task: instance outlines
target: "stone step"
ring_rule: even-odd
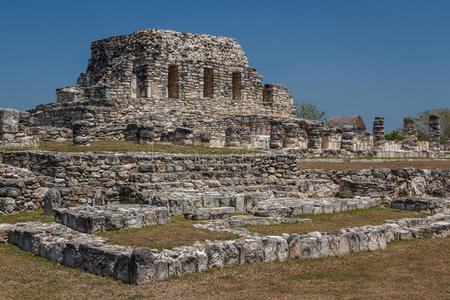
[[[325,213],[335,213],[343,211],[361,209],[373,207],[380,205],[382,199],[362,198],[349,198],[345,199],[335,198],[320,199],[302,198],[282,198],[280,199],[266,199],[268,200],[258,202],[252,209],[253,213],[257,216],[271,217],[276,216],[290,217],[294,215],[320,214]]]
[[[185,218],[195,220],[221,219],[229,217],[234,213],[237,211],[234,207],[209,207],[207,208],[200,208],[196,211],[192,213],[186,214],[185,213]]]

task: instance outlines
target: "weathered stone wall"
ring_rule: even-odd
[[[3,154],[3,159],[6,164],[26,168],[50,177],[47,181],[50,186],[58,188],[63,199],[63,206],[76,206],[82,204],[103,204],[119,201],[123,192],[131,199],[137,195],[164,194],[180,192],[183,199],[203,197],[192,193],[216,192],[223,195],[228,194],[232,196],[240,193],[244,198],[243,208],[250,209],[259,201],[275,197],[316,197],[321,198],[339,195],[343,197],[366,196],[388,199],[399,197],[431,195],[435,189],[450,189],[450,170],[392,169],[372,169],[353,171],[297,170],[296,155],[226,155],[222,156],[208,155],[184,155],[125,153],[60,153],[29,151],[22,152],[7,152]]]
[[[211,190],[232,190],[236,192],[247,190],[251,192],[260,190],[265,191],[270,190],[270,185],[275,186],[278,181],[282,185],[294,185],[297,171],[296,159],[295,155],[192,155],[149,154],[131,153],[56,153],[40,151],[25,151],[21,152],[4,152],[3,157],[4,163],[15,166],[19,166],[51,177],[49,184],[60,189],[64,206],[74,206],[87,203],[94,204],[106,203],[119,200],[119,192],[123,184],[130,183],[143,190],[158,192],[180,189]]]
[[[294,111],[292,94],[283,86],[275,84],[262,85],[262,78],[254,68],[249,67],[247,57],[237,42],[231,38],[153,29],[135,31],[128,35],[113,37],[92,42],[92,55],[86,72],[81,74],[76,86],[57,90],[57,103],[63,103],[72,100],[79,100],[82,96],[86,99],[131,98],[155,98],[159,99],[176,98],[184,101],[201,103],[205,101],[226,102],[226,106],[240,106],[244,103],[247,107],[263,108],[273,114],[287,115],[292,116]],[[176,71],[170,75],[170,69]],[[252,113],[250,109],[245,113]]]
[[[40,176],[26,169],[9,166],[0,163],[0,214],[7,214],[11,213],[37,209],[43,206],[43,198],[48,188],[46,187],[45,183],[44,176]]]
[[[0,148],[5,147],[22,147],[37,146],[39,143],[39,137],[37,134],[36,128],[30,128],[27,122],[29,115],[29,113],[16,110],[12,109],[8,109],[0,108]]]
[[[403,169],[372,169],[340,171],[332,170],[303,170],[299,171],[299,177],[298,186],[301,195],[312,197],[331,197],[336,195],[347,198],[358,196],[363,196],[390,199],[401,197],[407,197],[433,195],[433,191],[437,189],[450,189],[450,169],[437,170],[433,170],[410,168]]]

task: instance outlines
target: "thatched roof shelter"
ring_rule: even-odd
[[[340,117],[334,116],[328,121],[329,126],[334,127],[341,128],[341,129],[346,125],[352,126],[352,128],[356,131],[364,131],[367,129],[363,120],[359,115],[354,115],[356,116],[346,116]]]

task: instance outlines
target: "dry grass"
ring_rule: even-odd
[[[99,234],[101,236],[107,238],[110,244],[127,245],[137,247],[144,247],[160,249],[170,249],[177,246],[190,245],[197,241],[212,240],[220,240],[237,239],[240,237],[235,235],[217,232],[212,232],[196,228],[190,225],[200,222],[184,219],[184,216],[172,216],[170,224],[162,225],[150,226],[142,228],[125,229],[117,231],[104,232]]]
[[[75,146],[69,141],[65,141],[63,142],[41,142],[39,147],[6,148],[1,150],[6,151],[37,150],[41,150],[63,152],[102,152],[106,151],[115,152],[153,152],[172,153],[195,154],[213,154],[217,155],[234,154],[259,153],[261,152],[241,149],[225,148],[215,148],[201,145],[197,146],[181,146],[168,143],[136,144],[131,141],[93,141],[90,146]]]
[[[428,169],[450,169],[450,160],[421,160],[399,161],[388,161],[378,162],[377,161],[371,162],[366,161],[362,162],[355,161],[339,162],[300,162],[298,165],[300,169],[314,169],[337,170],[365,169],[372,168],[389,168],[398,169],[411,167],[415,168]]]
[[[305,233],[315,231],[326,232],[342,228],[353,227],[368,225],[377,225],[385,223],[387,219],[392,219],[396,220],[401,218],[412,217],[424,217],[428,215],[427,213],[401,210],[397,210],[389,208],[379,207],[363,209],[331,214],[309,215],[302,215],[297,217],[302,218],[308,218],[312,219],[312,223],[286,224],[250,226],[245,227],[250,231],[258,232],[267,235],[279,235],[283,233]]]
[[[0,215],[0,223],[6,223],[13,224],[23,222],[36,222],[47,223],[55,221],[53,216],[44,215],[43,213],[43,209],[39,210],[29,211],[25,212],[12,214],[8,215]]]
[[[295,260],[282,263],[262,263],[248,264],[200,273],[191,274],[156,283],[137,286],[129,285],[107,278],[96,276],[80,270],[71,269],[30,254],[10,245],[0,245],[0,299],[7,299],[236,299],[397,299],[450,299],[450,257],[447,252],[450,247],[450,237],[446,238],[402,241],[389,244],[387,249],[373,252],[363,252],[340,257],[332,257],[310,260]]]

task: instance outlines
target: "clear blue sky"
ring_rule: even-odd
[[[78,73],[85,71],[90,54],[90,43],[94,40],[146,28],[158,28],[235,37],[246,52],[251,66],[256,67],[266,83],[274,82],[286,85],[293,93],[297,101],[308,100],[327,112],[327,116],[361,114],[371,131],[374,115],[385,116],[386,127],[390,130],[401,126],[403,117],[428,109],[450,107],[450,1],[373,0],[247,1],[197,1],[193,0],[175,1],[92,0],[52,1],[0,0],[0,106],[27,110],[38,104],[53,102],[56,88],[75,84]]]

